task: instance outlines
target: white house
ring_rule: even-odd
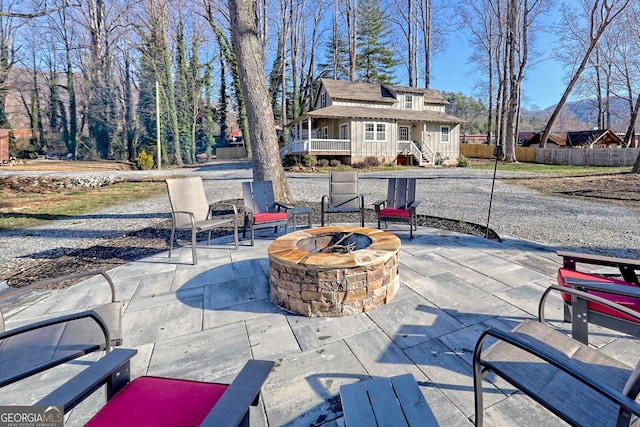
[[[314,154],[320,158],[339,158],[343,164],[357,163],[368,157],[375,157],[386,163],[396,161],[400,155],[413,158],[414,164],[455,164],[459,155],[459,139],[461,119],[445,113],[446,100],[438,90],[322,79],[317,95],[315,108],[287,125],[289,129],[288,144],[281,149],[281,155],[294,154]]]

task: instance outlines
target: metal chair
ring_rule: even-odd
[[[277,227],[284,226],[286,234],[288,224],[289,210],[293,209],[293,206],[283,202],[275,201],[272,181],[254,181],[242,183],[243,196],[244,202],[244,214],[243,237],[245,237],[247,228],[249,228],[251,233],[251,245],[254,245],[254,230],[273,227],[275,232]]]
[[[364,196],[359,194],[358,187],[358,172],[350,172],[331,172],[329,178],[329,194],[321,197],[321,225],[325,226],[325,215],[332,213],[360,213],[360,222],[362,227],[364,227]]]
[[[237,221],[238,213],[235,205],[231,204],[228,211],[215,211],[207,201],[203,183],[201,177],[190,177],[186,178],[176,178],[166,179],[168,194],[172,211],[171,212],[172,225],[169,252],[169,257],[171,257],[176,230],[191,230],[192,262],[197,265],[196,238],[198,232],[208,232],[207,246],[210,244],[212,229],[230,224],[233,225],[235,248],[238,249],[238,228]],[[227,214],[227,218],[219,218],[218,214]]]
[[[36,402],[35,406],[61,406],[65,414],[96,391],[106,386],[106,404],[89,421],[86,426],[146,425],[189,426],[249,426],[249,407],[258,403],[261,388],[274,364],[272,361],[249,360],[230,384],[223,384],[161,377],[145,376],[139,377],[130,382],[130,360],[138,351],[130,349],[117,349],[95,362],[48,395]]]
[[[573,289],[554,285],[544,292],[539,305],[538,321],[526,320],[509,332],[491,327],[482,333],[475,346],[473,357],[473,368],[476,426],[483,426],[483,377],[490,373],[497,375],[569,424],[579,426],[632,426],[632,418],[640,416],[640,405],[635,401],[640,391],[640,363],[634,369],[593,348],[586,345],[545,323],[544,307],[548,294],[552,291],[566,292],[574,298],[597,303],[640,321],[639,313],[600,297]],[[496,342],[485,348],[486,339]],[[499,387],[494,379],[490,380]]]

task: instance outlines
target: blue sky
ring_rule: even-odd
[[[454,92],[461,92],[466,95],[479,97],[475,83],[477,76],[471,75],[472,67],[468,64],[469,52],[463,44],[447,49],[447,52],[435,58],[432,64],[431,75],[431,87],[438,90]],[[546,59],[532,67],[528,67],[523,88],[524,95],[523,107],[528,109],[535,105],[541,109],[554,105],[558,102],[566,86],[563,78],[564,72],[561,64],[551,59]]]
[[[562,65],[556,60],[551,58],[556,41],[554,35],[543,33],[537,33],[539,40],[533,48],[541,52],[541,55],[530,57],[523,85],[523,107],[527,109],[536,106],[543,109],[557,104],[566,87],[565,72]],[[471,53],[468,41],[462,37],[450,36],[447,41],[445,52],[433,58],[431,70],[431,88],[444,91],[461,92],[469,96],[480,96],[475,86],[477,75],[471,74],[473,69],[469,60]],[[547,18],[548,22],[553,18]]]

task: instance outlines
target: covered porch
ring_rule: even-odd
[[[430,127],[428,123],[413,120],[390,118],[378,119],[374,123],[370,117],[352,118],[318,117],[310,113],[303,118],[288,125],[287,143],[280,149],[280,156],[295,155],[303,156],[309,154],[321,157],[347,158],[351,164],[367,157],[375,157],[388,162],[397,161],[400,156],[412,157],[412,163],[421,166],[428,164],[439,164],[443,156],[431,148],[430,141],[435,140],[434,132],[440,132],[440,128]]]

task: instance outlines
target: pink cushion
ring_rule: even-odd
[[[259,213],[253,215],[254,219],[254,223],[259,223],[276,221],[283,220],[287,218],[287,212],[270,212],[268,213]]]
[[[566,283],[566,278],[573,278],[582,280],[595,281],[605,283],[637,287],[635,284],[611,278],[585,273],[565,268],[558,269],[557,281],[560,286],[572,287]],[[640,311],[640,299],[626,296],[608,294],[603,292],[590,291],[588,292],[614,302],[636,311]],[[638,321],[637,320],[597,303],[589,302],[588,305],[590,310],[634,321]],[[571,302],[571,295],[563,293],[562,297],[565,302]]]
[[[146,376],[134,380],[112,398],[89,422],[86,426],[171,426],[196,426],[200,424],[220,398],[229,385]]]
[[[408,218],[412,215],[409,209],[388,208],[384,208],[379,211],[379,215],[383,217],[401,217]]]

